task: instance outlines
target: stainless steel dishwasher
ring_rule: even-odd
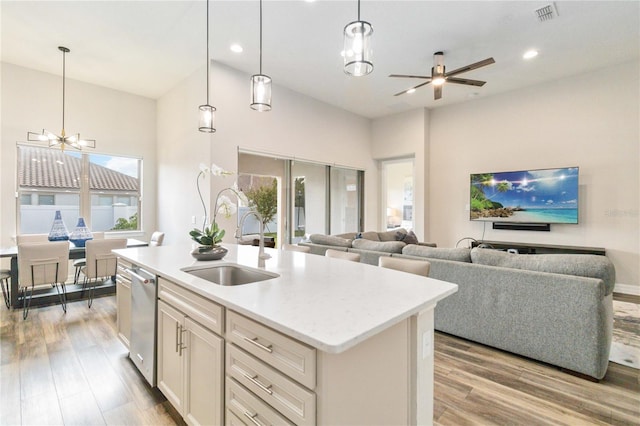
[[[156,359],[156,309],[157,287],[155,275],[141,268],[135,266],[127,270],[131,277],[131,321],[130,358],[151,386],[156,387],[156,373],[155,369]]]

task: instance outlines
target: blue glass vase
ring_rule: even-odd
[[[69,239],[69,234],[67,229],[61,217],[61,210],[56,210],[55,215],[51,230],[48,236],[48,241],[65,241]]]
[[[91,232],[87,227],[82,217],[80,217],[77,224],[75,229],[71,233],[69,236],[69,241],[73,243],[77,247],[84,247],[87,240],[93,239],[93,236]]]

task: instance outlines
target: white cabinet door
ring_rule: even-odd
[[[183,413],[184,407],[184,378],[182,348],[180,348],[184,319],[184,315],[179,311],[167,304],[159,300],[158,305],[157,358],[157,386],[178,412]]]
[[[184,337],[184,348],[182,352],[185,364],[185,392],[183,417],[187,424],[194,425],[221,425],[224,399],[223,388],[223,380],[224,340],[187,317],[184,326],[187,331]]]
[[[131,335],[131,284],[128,280],[118,277],[116,283],[117,320],[118,334],[119,339],[124,343],[128,349]]]

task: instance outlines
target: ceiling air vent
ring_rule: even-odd
[[[550,21],[558,16],[557,10],[554,3],[552,3],[535,10],[535,14],[540,22]]]

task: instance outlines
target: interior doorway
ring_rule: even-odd
[[[404,159],[381,160],[381,197],[382,201],[381,206],[382,210],[379,216],[382,218],[381,229],[385,229],[389,230],[398,228],[413,229],[415,225],[414,216],[414,158],[402,158]]]

